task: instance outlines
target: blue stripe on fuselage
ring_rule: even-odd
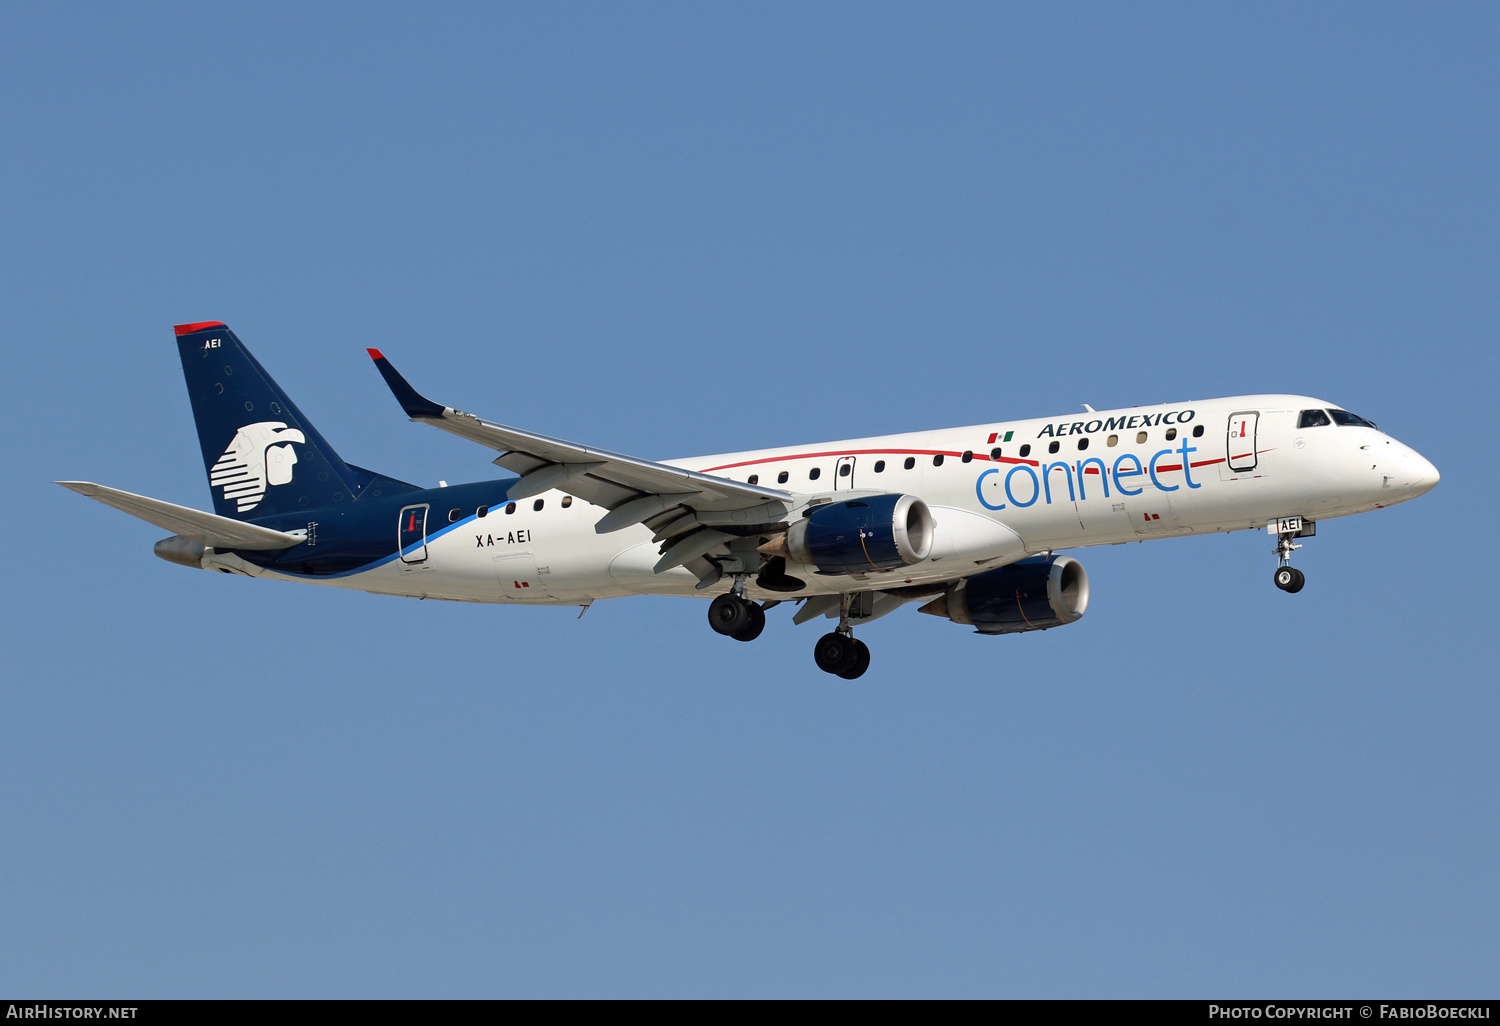
[[[452,508],[487,509],[487,518],[504,509],[508,489],[517,482],[512,478],[404,493],[365,503],[306,510],[294,518],[285,515],[266,519],[261,525],[278,530],[294,530],[305,526],[318,530],[320,545],[300,546],[277,553],[237,551],[240,558],[266,571],[292,579],[309,581],[338,580],[373,571],[480,519],[476,511],[428,533],[424,540],[392,551],[388,540],[398,532],[399,513],[410,506],[428,506],[427,525],[432,525],[434,515],[443,516]],[[297,568],[321,560],[336,566],[343,560],[346,568],[310,573]],[[350,567],[347,560],[366,560]]]

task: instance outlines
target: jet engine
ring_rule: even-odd
[[[912,495],[888,494],[864,496],[817,505],[784,533],[759,548],[765,555],[786,557],[795,562],[815,566],[820,574],[833,575],[858,574],[899,568],[926,560],[932,549],[934,522],[928,507],[922,500]]]
[[[921,607],[919,611],[948,618],[954,622],[972,626],[981,634],[1000,634],[1042,630],[1076,621],[1086,612],[1089,594],[1088,578],[1081,563],[1067,556],[1046,556],[1029,558],[957,581],[942,595]]]

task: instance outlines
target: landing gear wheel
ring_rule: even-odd
[[[837,673],[841,678],[852,680],[862,676],[870,666],[871,656],[869,648],[861,641],[852,638],[848,641],[856,648],[856,659],[854,665],[848,669]]]
[[[713,631],[733,638],[751,626],[754,621],[754,615],[751,610],[757,608],[747,601],[731,594],[717,596],[711,603],[708,612],[708,618]],[[761,620],[763,626],[763,613]]]
[[[764,610],[758,605],[753,603],[747,603],[751,616],[751,624],[739,632],[731,635],[735,640],[746,642],[752,641],[759,637],[766,624],[766,618]]]
[[[853,638],[833,631],[820,638],[815,647],[814,654],[815,661],[819,668],[831,674],[843,675],[853,669],[859,662],[859,648],[864,647]]]
[[[1276,586],[1283,591],[1290,593],[1300,592],[1305,584],[1305,575],[1298,569],[1288,566],[1277,568],[1273,579]]]

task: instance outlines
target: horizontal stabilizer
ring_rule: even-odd
[[[219,549],[275,550],[288,548],[303,543],[302,535],[283,532],[89,482],[60,481],[55,483],[190,540]]]

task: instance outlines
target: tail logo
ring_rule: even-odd
[[[241,427],[224,453],[210,470],[210,487],[222,488],[224,501],[236,501],[239,514],[251,511],[261,502],[268,487],[286,484],[292,480],[294,467],[299,460],[291,443],[305,443],[304,433],[299,430],[287,428],[284,422],[259,422]]]

